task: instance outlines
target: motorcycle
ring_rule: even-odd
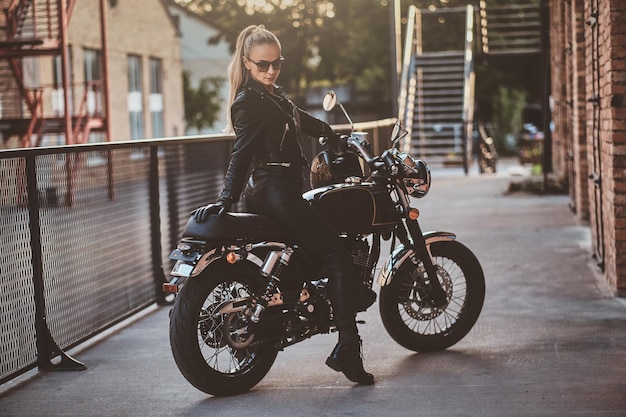
[[[166,294],[176,294],[170,317],[170,344],[176,364],[185,378],[199,390],[219,397],[246,392],[260,382],[269,371],[280,351],[318,334],[334,331],[332,309],[326,291],[328,281],[324,269],[313,264],[307,255],[287,233],[266,217],[250,213],[229,213],[211,216],[207,222],[197,223],[192,216],[185,227],[180,242],[169,256],[176,262],[171,272],[171,280],[162,286]],[[398,344],[415,352],[439,351],[454,345],[468,333],[478,319],[484,302],[485,285],[482,267],[473,253],[450,232],[436,231],[423,233],[418,221],[419,211],[411,206],[409,197],[422,198],[428,193],[431,181],[430,171],[426,163],[398,150],[397,144],[407,133],[396,121],[391,134],[391,147],[378,156],[372,156],[366,132],[353,132],[342,136],[337,149],[325,149],[316,156],[311,164],[310,181],[314,187],[302,196],[327,217],[353,255],[355,280],[372,289],[381,249],[381,239],[392,240],[392,251],[378,274],[379,310],[384,328]],[[339,106],[353,127],[352,120],[331,90],[324,96],[323,107],[327,111]]]

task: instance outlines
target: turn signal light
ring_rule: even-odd
[[[225,256],[226,261],[231,264],[233,264],[237,262],[240,258],[235,252],[229,251]]]
[[[167,283],[163,283],[162,285],[162,289],[164,293],[169,294],[176,294],[178,291],[178,286],[175,284]]]
[[[412,220],[417,220],[420,214],[418,209],[414,208],[410,208],[408,214],[408,218]]]

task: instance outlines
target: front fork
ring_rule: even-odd
[[[445,306],[447,302],[447,296],[445,291],[442,287],[437,275],[437,269],[432,261],[431,255],[429,250],[421,228],[417,220],[406,219],[406,224],[412,240],[412,247],[424,266],[428,277],[426,284],[426,295],[430,300],[434,308],[437,307]],[[403,244],[409,244],[408,240]],[[399,238],[402,242],[402,237]]]

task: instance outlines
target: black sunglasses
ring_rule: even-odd
[[[282,66],[283,60],[284,62],[284,57],[280,57],[280,58],[276,60],[271,62],[264,60],[262,60],[258,62],[256,62],[247,57],[246,58],[247,60],[255,64],[260,72],[267,72],[269,69],[270,65],[272,66],[274,70],[280,70]]]

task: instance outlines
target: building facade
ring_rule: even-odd
[[[6,33],[0,34],[4,50],[0,55],[0,92],[1,148],[126,140],[180,135],[184,133],[184,108],[180,38],[175,21],[162,0],[136,0],[130,1],[108,0],[47,0],[25,1],[0,0],[5,9]],[[68,107],[72,134],[68,134],[64,125],[66,101]],[[65,26],[60,10],[64,5],[67,9]],[[64,55],[67,63],[66,78],[63,69]],[[69,90],[67,102],[65,98],[65,87]]]
[[[591,231],[593,256],[598,266],[617,295],[626,297],[626,24],[626,0],[550,0],[550,47],[552,114],[554,125],[552,148],[554,171],[569,178],[571,206],[579,220],[589,224]]]
[[[182,73],[183,69],[179,34],[176,24],[163,1],[159,0],[110,1],[108,20],[109,52],[109,66],[112,134],[113,140],[165,137],[183,135],[185,130]],[[77,2],[74,19],[70,27],[70,39],[82,39],[81,48],[85,49],[98,46],[98,38],[90,29],[90,21],[89,16],[93,16],[93,11],[97,6],[98,0],[83,0]],[[74,64],[75,71],[81,71],[81,64]]]

